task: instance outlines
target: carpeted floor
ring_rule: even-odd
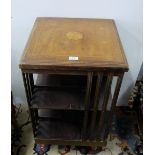
[[[134,139],[130,137],[130,134],[127,134],[129,135],[125,137],[121,137],[121,134],[123,133],[127,133],[127,131],[122,131],[122,133],[120,131],[119,135],[120,134],[119,136],[117,135],[113,132],[109,136],[106,148],[101,152],[96,155],[134,155],[133,151],[132,150],[133,140],[135,140],[135,137]],[[20,141],[16,141],[16,144],[17,146],[12,147],[13,154],[16,155],[31,155],[35,152],[33,150],[34,144],[31,123],[28,124],[22,127],[22,131],[23,129],[20,139]],[[25,104],[21,106],[18,116],[18,120],[19,126],[27,122],[28,118],[28,109],[26,104]],[[57,155],[61,154],[58,151],[58,146],[54,146],[51,146],[49,151],[46,153],[49,155]],[[71,150],[67,155],[80,155],[80,152],[72,149]],[[117,128],[121,126],[116,125],[115,129],[113,130],[118,130]],[[122,122],[125,123],[126,125],[126,122]],[[116,121],[117,123],[117,118]]]

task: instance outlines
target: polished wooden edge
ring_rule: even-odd
[[[28,46],[32,39],[32,37],[37,26],[38,21],[37,18],[34,22],[33,27],[32,25],[32,29],[28,38],[24,49],[22,55],[20,59],[20,63],[21,65],[24,61],[24,58],[26,54]],[[19,66],[21,69],[20,65]]]
[[[71,19],[72,20],[103,20],[103,18],[79,18],[75,17],[77,18],[73,17],[38,17],[37,16],[36,21],[44,20],[47,19],[45,20],[49,19],[53,19],[62,20],[62,19],[67,20],[65,19],[69,20]],[[113,21],[112,17],[111,19],[109,18],[106,19],[105,17],[104,20],[111,21]]]
[[[126,68],[85,68],[81,67],[83,68],[79,67],[78,68],[76,67],[66,67],[62,66],[64,67],[60,67],[58,68],[52,67],[49,69],[32,69],[34,68],[25,69],[21,68],[22,72],[27,73],[47,73],[51,74],[56,73],[62,74],[65,73],[70,74],[74,73],[72,74],[76,74],[76,73],[81,75],[83,74],[87,74],[87,73],[92,71],[93,72],[103,72],[105,73],[114,72],[114,74],[119,74],[123,72],[128,72],[128,69]],[[72,73],[68,73],[71,72],[72,72]]]
[[[56,66],[53,62],[53,66],[52,64],[44,63],[41,62],[40,65],[36,65],[35,63],[30,63],[28,64],[23,61],[23,62],[20,63],[19,66],[20,69],[37,69],[35,70],[40,69],[60,69],[64,68],[69,69],[92,69],[96,70],[98,69],[102,70],[107,69],[114,69],[112,70],[121,69],[127,71],[129,70],[127,69],[129,69],[127,64],[125,63],[116,63],[108,62],[108,61],[103,63],[102,61],[100,65],[100,62],[89,62],[90,63],[86,62],[88,63],[83,62],[77,63],[74,62],[73,64],[68,64],[68,61],[63,61],[60,63],[59,61],[57,65]],[[93,66],[94,65],[96,66]]]
[[[117,33],[117,38],[120,46],[122,55],[124,60],[124,64],[126,64],[126,68],[129,69],[129,66],[126,58],[122,44],[120,38],[117,28],[115,21],[113,19],[113,24],[115,29],[116,35]]]

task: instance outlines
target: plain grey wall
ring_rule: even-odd
[[[138,75],[142,63],[143,51],[142,53],[143,43],[143,35],[142,31],[143,29],[142,25],[143,21],[142,12],[142,0],[92,0],[94,1],[88,0],[42,0],[13,0],[12,3],[12,65],[12,88],[16,103],[22,103],[26,102],[25,97],[23,86],[21,73],[18,67],[19,62],[20,58],[36,17],[40,16],[61,17],[99,18],[111,18],[115,20],[116,24],[123,46],[124,50],[126,54],[129,65],[129,72],[125,74],[119,98],[118,105],[126,105],[130,91],[134,84]]]

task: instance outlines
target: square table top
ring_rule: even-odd
[[[68,18],[62,18],[42,17],[38,17],[35,22],[32,31],[28,40],[25,48],[19,65],[21,69],[36,69],[69,68],[75,68],[94,69],[98,68],[103,69],[121,69],[127,72],[128,68],[128,64],[120,41],[117,30],[113,19],[102,19]]]

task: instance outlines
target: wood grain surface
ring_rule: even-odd
[[[56,68],[58,69],[63,67],[68,69],[71,68],[100,68],[121,69],[127,72],[128,68],[128,64],[118,35],[118,33],[113,19],[96,19],[62,18],[56,18],[38,17],[35,22],[31,33],[25,48],[21,60],[20,65],[19,65],[21,69],[49,69]]]

